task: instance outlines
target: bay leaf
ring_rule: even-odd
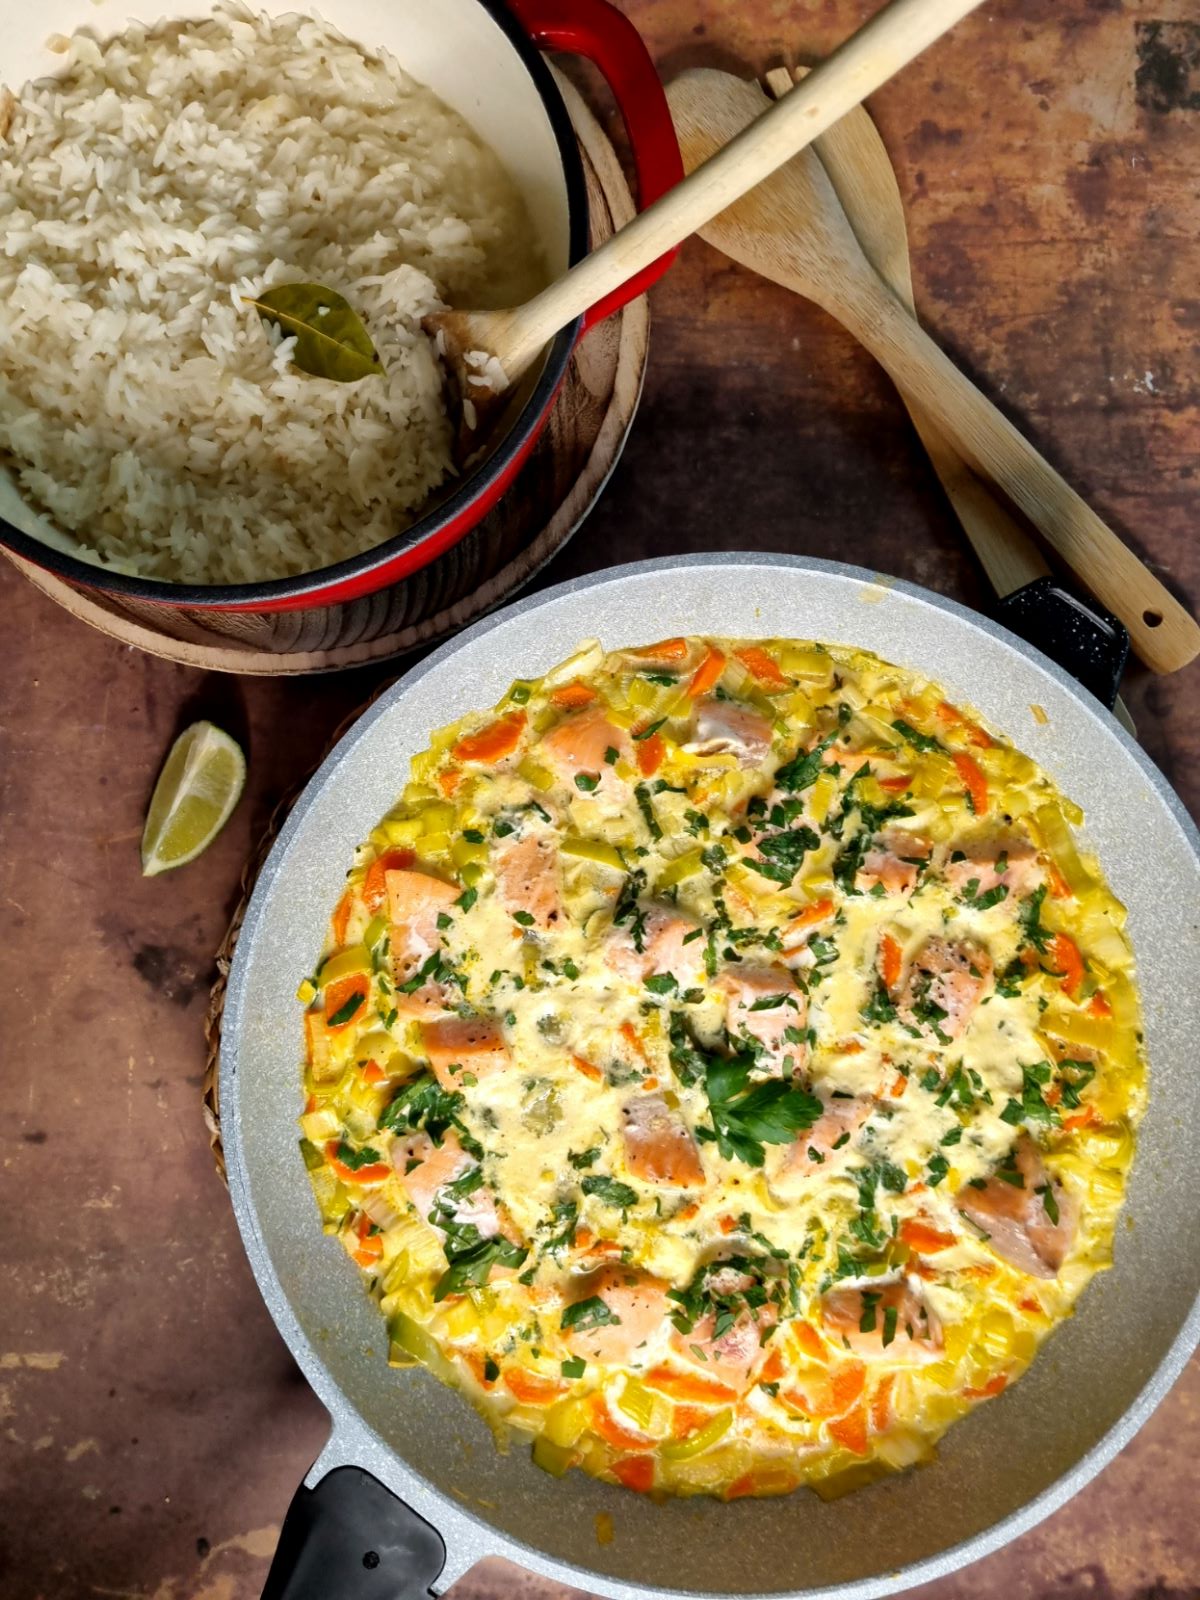
[[[256,308],[264,321],[277,324],[286,336],[296,338],[292,359],[295,366],[305,373],[339,382],[352,382],[367,376],[382,375],[385,371],[361,318],[342,295],[322,285],[302,282],[275,285],[256,298],[243,297],[243,302]]]

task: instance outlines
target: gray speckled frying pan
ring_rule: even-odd
[[[995,625],[938,595],[845,566],[788,557],[717,555],[634,564],[546,591],[479,623],[411,670],[352,728],[312,780],[260,874],[237,948],[224,1017],[220,1096],[232,1199],[253,1269],[278,1327],[332,1418],[332,1438],[294,1498],[266,1594],[355,1600],[439,1593],[484,1554],[500,1554],[538,1572],[615,1597],[655,1594],[874,1597],[940,1576],[996,1548],[1051,1513],[1113,1457],[1159,1403],[1200,1337],[1200,1186],[1195,1181],[1196,1132],[1200,1127],[1200,837],[1160,774],[1102,706],[1044,657]],[[725,1505],[703,1499],[657,1505],[574,1472],[557,1481],[536,1470],[522,1447],[502,1457],[470,1406],[423,1371],[388,1368],[384,1325],[340,1245],[322,1235],[296,1142],[302,1041],[295,986],[316,957],[353,848],[392,804],[431,728],[496,700],[514,676],[540,674],[592,634],[611,647],[685,632],[794,636],[862,646],[935,678],[1036,758],[1087,814],[1086,835],[1125,904],[1139,964],[1151,1070],[1151,1097],[1111,1271],[1097,1280],[1018,1385],[950,1430],[935,1464],[827,1504],[808,1494]],[[595,1518],[611,1513],[616,1537],[600,1545]]]

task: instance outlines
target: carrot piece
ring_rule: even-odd
[[[519,1367],[511,1367],[503,1373],[503,1383],[520,1403],[537,1406],[549,1405],[568,1392],[570,1385],[566,1382]]]
[[[714,646],[710,646],[695,671],[688,685],[687,694],[693,698],[699,697],[715,687],[721,676],[727,661],[725,654]]]
[[[596,698],[596,691],[580,681],[555,687],[550,693],[549,698],[552,704],[561,709],[579,709],[588,705]]]
[[[462,736],[453,747],[452,754],[457,760],[490,763],[497,762],[512,753],[519,744],[527,723],[527,714],[523,710],[507,714],[473,734]]]
[[[747,1472],[727,1488],[724,1492],[723,1498],[727,1501],[750,1496],[755,1493],[757,1482],[753,1472]]]
[[[644,1062],[649,1066],[650,1062],[641,1039],[631,1022],[623,1022],[618,1030],[620,1036],[633,1052]]]
[[[900,979],[902,968],[902,950],[896,939],[886,932],[880,936],[878,958],[880,975],[886,989],[890,991],[894,990]]]
[[[902,774],[879,779],[880,787],[891,793],[901,793],[908,789],[912,781],[911,776],[906,774]]]
[[[722,1403],[736,1398],[736,1391],[721,1381],[705,1375],[680,1372],[669,1366],[660,1364],[644,1374],[642,1380],[645,1384],[666,1394],[676,1400],[712,1404]]]
[[[619,1459],[613,1463],[611,1469],[613,1474],[624,1487],[639,1493],[648,1493],[654,1488],[655,1466],[653,1458],[647,1454]]]
[[[643,1452],[654,1449],[654,1441],[625,1428],[611,1416],[602,1398],[597,1395],[591,1406],[589,1416],[589,1427],[602,1439],[619,1450]]]
[[[782,1378],[786,1369],[786,1360],[782,1350],[777,1344],[773,1344],[758,1376],[758,1383],[765,1383],[776,1382]]]
[[[808,1321],[798,1321],[792,1328],[793,1335],[801,1351],[812,1360],[823,1361],[828,1360],[828,1349],[817,1331]]]
[[[327,986],[324,991],[324,1014],[326,1027],[332,1031],[338,1031],[350,1025],[361,1013],[369,997],[370,983],[367,975],[360,973],[337,980]],[[356,996],[361,997],[360,1002],[342,1022],[335,1022],[331,1020],[350,1005]]]
[[[379,1064],[372,1058],[363,1063],[361,1070],[362,1076],[367,1083],[376,1084],[385,1081],[387,1075]]]
[[[718,1226],[722,1233],[728,1234],[736,1231],[738,1227],[738,1223],[736,1219],[730,1215],[725,1215],[718,1219]]]
[[[988,1380],[982,1387],[968,1387],[963,1390],[964,1396],[974,1399],[991,1398],[999,1395],[1007,1386],[1008,1380],[1006,1374],[999,1374]]]
[[[981,817],[987,813],[989,802],[988,782],[986,776],[974,758],[964,753],[955,753],[952,758],[956,770],[969,798],[972,811]]]
[[[682,637],[675,637],[646,646],[628,650],[623,653],[635,658],[657,662],[678,662],[686,659],[689,652],[688,641]]]
[[[932,1226],[917,1219],[906,1219],[900,1224],[899,1235],[902,1242],[919,1253],[933,1253],[953,1247],[958,1241],[954,1235],[937,1229]]]
[[[1088,1106],[1081,1111],[1064,1118],[1062,1126],[1065,1131],[1075,1131],[1081,1128],[1099,1124],[1102,1120],[1093,1106]]]
[[[1085,965],[1078,947],[1068,934],[1056,933],[1050,942],[1049,955],[1053,965],[1050,970],[1061,978],[1060,986],[1069,997],[1074,997],[1082,984],[1085,974]]]
[[[1018,1307],[1028,1313],[1037,1314],[1045,1314],[1040,1301],[1035,1296],[1025,1296],[1018,1303]]]
[[[1104,1020],[1112,1017],[1113,1013],[1111,1005],[1102,990],[1097,990],[1093,995],[1088,1007],[1090,1014],[1099,1019]]]
[[[387,901],[386,875],[387,871],[399,871],[409,869],[417,859],[412,849],[391,849],[378,856],[368,869],[364,880],[362,894],[363,903],[372,914],[377,913]]]
[[[342,1182],[357,1184],[372,1184],[381,1182],[391,1174],[392,1167],[386,1162],[369,1163],[354,1170],[338,1158],[339,1140],[333,1139],[326,1143],[324,1151],[326,1159],[333,1172]]]
[[[1051,896],[1056,899],[1063,899],[1071,897],[1073,892],[1069,884],[1055,863],[1051,860],[1047,865],[1047,871]]]
[[[445,798],[451,798],[461,785],[464,775],[460,768],[452,767],[443,769],[438,775],[438,785]]]
[[[683,1441],[707,1425],[712,1419],[711,1408],[689,1405],[676,1405],[673,1412],[671,1438],[676,1441]]]
[[[986,749],[992,747],[993,742],[988,734],[975,723],[971,722],[962,712],[944,699],[937,708],[937,714],[944,720],[963,729],[968,742],[977,748]]]
[[[865,1456],[868,1452],[868,1428],[866,1406],[859,1406],[846,1415],[827,1424],[830,1437],[854,1454]]]
[[[351,1252],[352,1258],[361,1267],[371,1267],[382,1258],[383,1251],[382,1240],[377,1237],[371,1237],[359,1243]]]
[[[770,689],[783,690],[791,688],[791,681],[783,673],[774,658],[759,646],[750,645],[735,652],[736,656],[748,669],[755,678]]]
[[[698,1202],[693,1201],[681,1208],[676,1214],[676,1219],[685,1221],[689,1220],[698,1214],[700,1208]]]
[[[315,1111],[318,1107],[318,1100],[316,1094],[310,1094],[307,1099],[305,1105],[305,1115],[309,1114]]]
[[[331,919],[331,928],[333,943],[339,948],[345,945],[349,921],[353,907],[353,892],[347,888],[338,902]]]
[[[665,757],[666,751],[665,743],[660,734],[656,732],[645,739],[638,742],[637,749],[637,762],[639,770],[643,776],[652,776],[660,767]]]
[[[899,1073],[889,1088],[889,1095],[894,1098],[899,1098],[903,1096],[908,1086],[908,1078]]]
[[[788,926],[793,930],[801,930],[823,920],[834,912],[834,905],[832,899],[824,898],[812,902],[801,910]]]
[[[861,1398],[866,1384],[866,1364],[859,1360],[849,1360],[841,1363],[833,1369],[832,1376],[833,1401],[839,1414],[845,1412]]]
[[[573,1054],[570,1059],[572,1064],[581,1074],[594,1081],[602,1081],[604,1075],[601,1069],[580,1056]]]
[[[871,1424],[874,1432],[884,1432],[889,1425],[891,1418],[891,1402],[895,1379],[895,1373],[889,1373],[882,1378],[871,1401]]]

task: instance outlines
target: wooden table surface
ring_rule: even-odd
[[[65,616],[0,562],[7,668],[0,677],[0,886],[9,979],[0,1043],[5,1211],[0,1353],[0,1591],[11,1600],[115,1596],[220,1600],[257,1596],[287,1499],[324,1439],[325,1421],[261,1307],[200,1122],[201,1026],[215,951],[237,896],[240,868],[277,800],[307,772],[334,729],[390,672],[291,682],[210,678],[124,649]],[[909,207],[918,305],[936,335],[1193,608],[1200,599],[1200,484],[1200,30],[1184,0],[1025,0],[980,11],[873,102]],[[801,552],[856,561],[980,604],[985,591],[889,383],[825,316],[692,243],[652,299],[655,319],[644,402],[622,462],[600,505],[544,582],[644,555],[726,548]],[[1200,1369],[1195,1363],[1134,1444],[1068,1507],[1006,1550],[926,1591],[929,1600],[1200,1596]],[[866,13],[856,0],[806,7],[781,0],[627,0],[667,76],[689,64],[768,66],[826,50]],[[224,835],[199,864],[153,882],[140,879],[136,845],[152,780],[174,732],[208,714],[246,742],[249,791]],[[1126,692],[1144,743],[1196,812],[1200,799],[1197,666],[1169,680],[1131,672]],[[489,1564],[458,1585],[458,1600],[565,1600],[559,1587]]]

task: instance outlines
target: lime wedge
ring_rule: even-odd
[[[174,743],[155,785],[143,833],[141,849],[142,873],[149,877],[181,866],[197,858],[220,832],[238,802],[244,786],[246,767],[242,750],[230,736],[211,723],[202,721],[189,726]]]

